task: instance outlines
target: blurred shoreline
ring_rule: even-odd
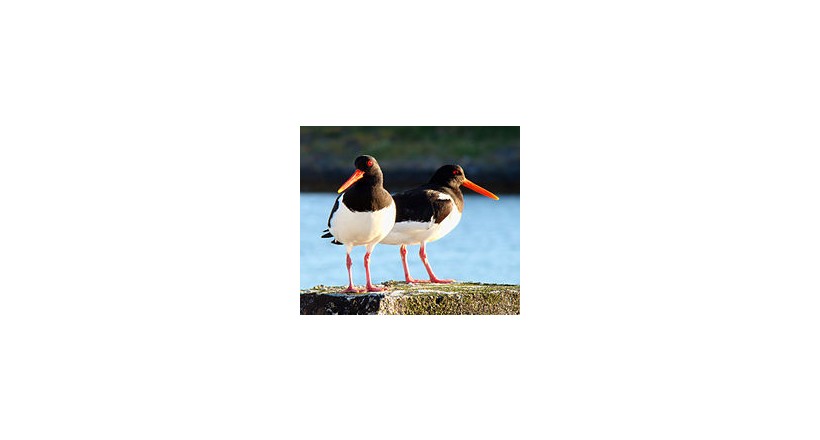
[[[520,127],[490,127],[486,126],[466,127],[300,127],[300,192],[334,192],[353,172],[353,159],[362,154],[370,154],[378,160],[384,175],[384,187],[391,192],[402,191],[428,182],[433,173],[442,165],[455,164],[462,166],[468,179],[496,193],[520,193]]]
[[[300,171],[300,192],[335,192],[344,181],[348,179],[354,170],[352,166],[344,168],[338,167],[302,167]],[[466,167],[462,165],[465,170],[465,175],[472,181],[496,193],[520,193],[520,172],[518,168],[512,169],[497,170],[479,166]],[[387,167],[382,166],[384,177],[384,187],[391,192],[402,191],[428,182],[436,168],[432,168],[428,171],[416,169]]]

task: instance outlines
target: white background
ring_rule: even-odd
[[[818,438],[818,347],[818,224],[818,123],[820,116],[817,11],[810,2],[576,2],[530,6],[524,3],[362,2],[142,2],[4,2],[0,9],[0,435],[4,439],[284,438],[550,438],[563,439]],[[518,317],[302,317],[297,315],[299,125],[521,125],[522,156],[522,314]]]

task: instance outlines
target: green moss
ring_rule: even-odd
[[[316,286],[302,291],[303,301],[315,301],[317,296],[322,297],[322,303],[359,304],[377,305],[377,314],[519,314],[520,286],[504,284],[464,283],[438,284],[419,284],[409,285],[403,282],[389,281],[383,284],[388,289],[383,292],[351,294],[343,294],[344,286]]]

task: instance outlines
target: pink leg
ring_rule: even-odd
[[[431,267],[428,262],[425,248],[425,244],[426,243],[422,242],[420,248],[419,255],[430,277],[430,282],[437,283],[451,283],[455,281],[451,279],[438,279],[433,272]]]
[[[409,274],[409,270],[407,262],[406,257],[407,252],[406,245],[402,244],[400,247],[400,254],[401,254],[404,271],[406,281],[407,283],[428,282],[425,280],[416,280]]]
[[[352,270],[351,272],[352,261],[349,253],[347,253],[346,264],[348,272],[349,278],[349,285],[347,289],[342,292],[345,293],[357,293],[361,291],[354,287],[352,277]]]
[[[386,289],[382,287],[378,287],[374,286],[371,282],[370,270],[369,268],[370,252],[366,252],[364,259],[364,263],[366,274],[366,290],[369,292],[373,292],[382,291]]]

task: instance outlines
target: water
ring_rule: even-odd
[[[446,236],[426,246],[429,263],[437,277],[462,281],[515,284],[520,284],[520,199],[518,195],[499,194],[500,200],[496,201],[479,195],[469,194],[465,190],[465,204],[464,213],[458,226]],[[337,194],[325,193],[301,193],[300,201],[300,288],[309,288],[319,284],[344,286],[348,284],[344,246],[330,244],[330,239],[321,239],[322,231],[327,228],[327,220]],[[404,275],[398,246],[378,244],[371,255],[371,276],[374,284],[389,280],[404,281]],[[351,253],[354,285],[362,286],[366,283],[363,264],[364,246],[356,246]],[[417,279],[429,279],[418,255],[419,245],[408,246],[408,263],[411,275]]]

